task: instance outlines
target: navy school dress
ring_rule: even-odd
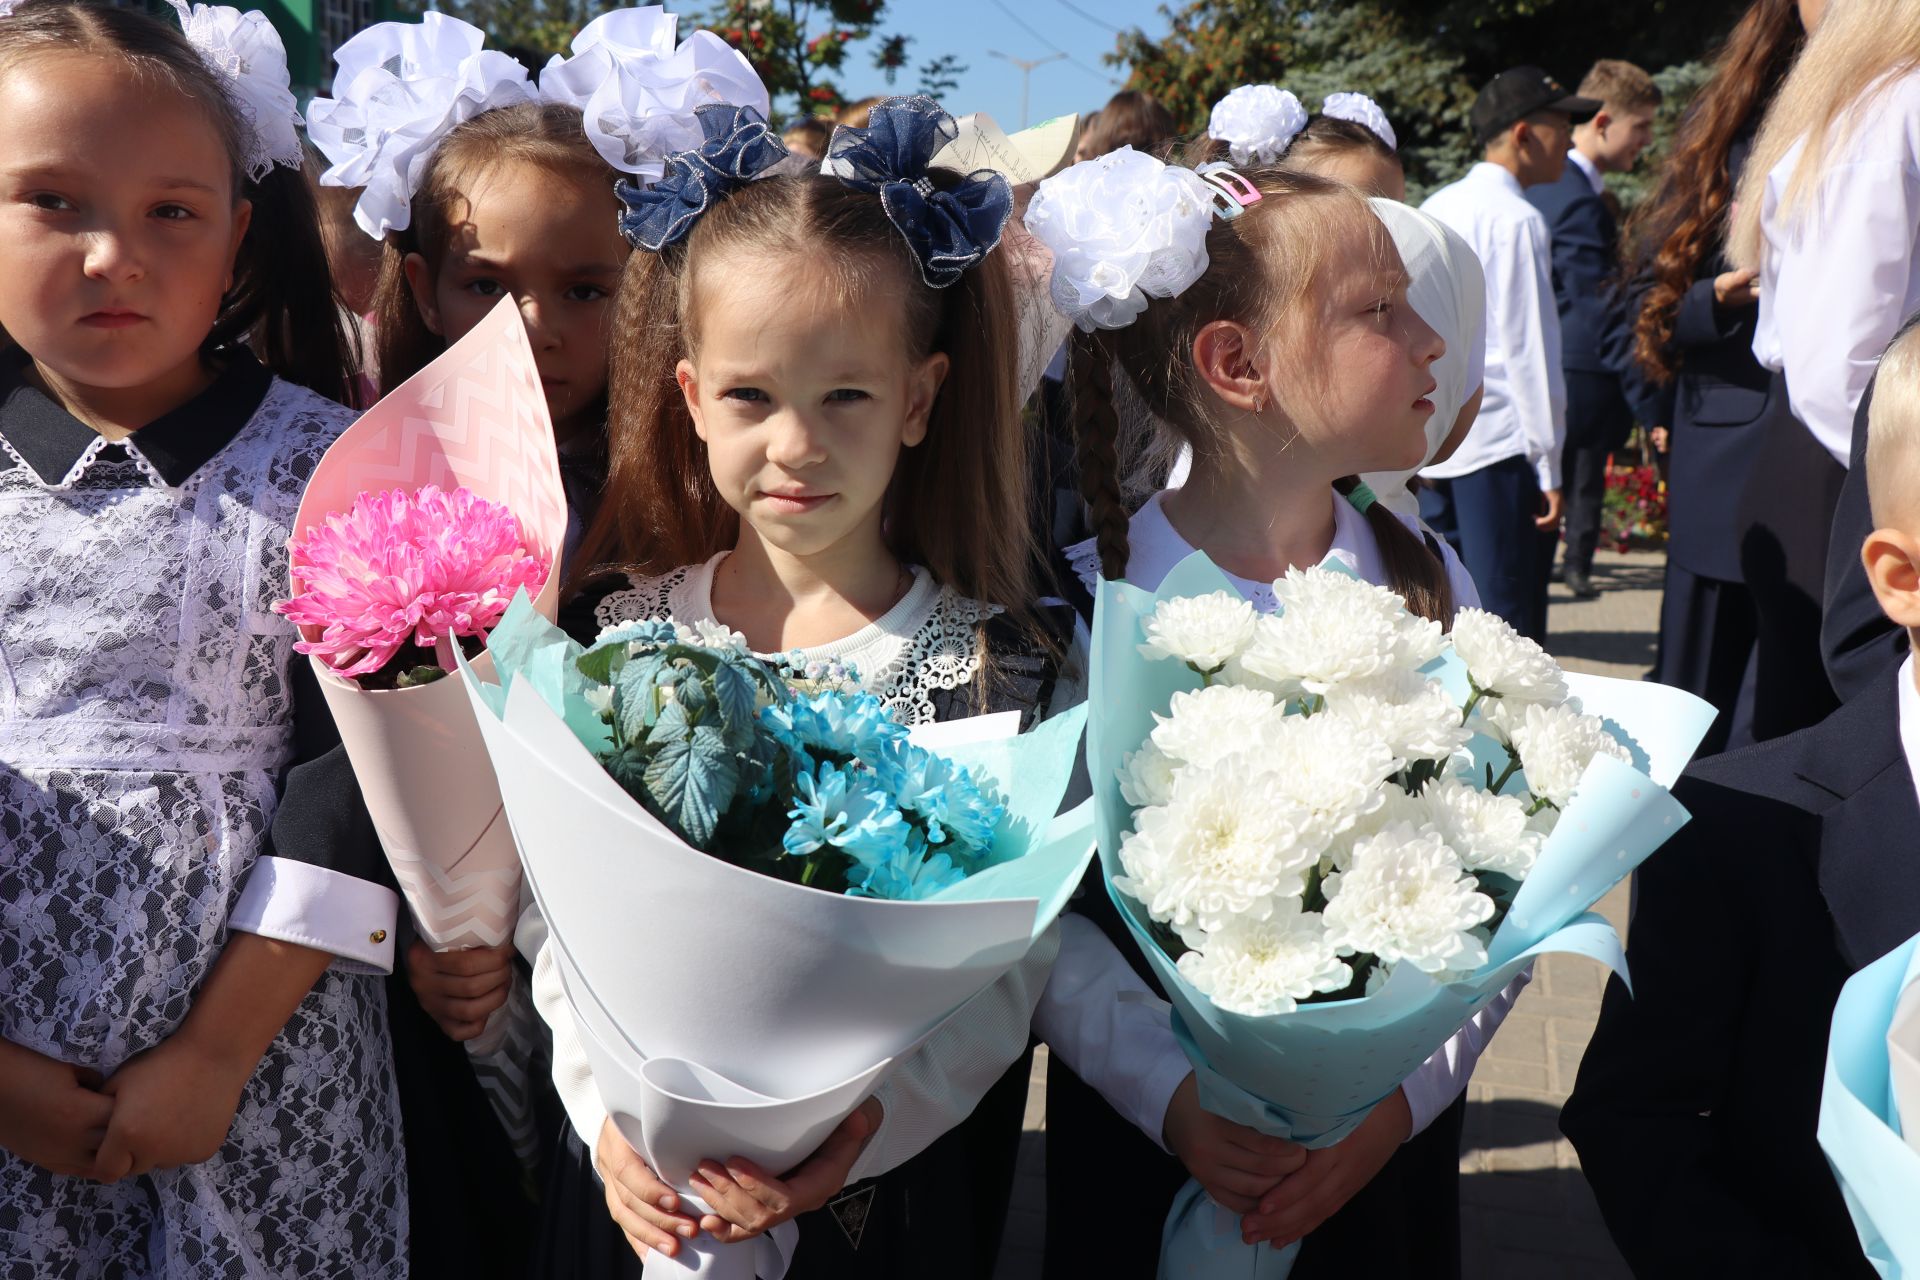
[[[1161,1230],[1174,1195],[1189,1177],[1182,1164],[1121,1117],[1055,1055],[1047,1063],[1047,1233],[1043,1273],[1047,1280],[1153,1280],[1157,1276]],[[1459,1151],[1466,1110],[1464,1094],[1394,1154],[1373,1180],[1305,1239],[1292,1273],[1295,1280],[1447,1280],[1460,1275]],[[1089,869],[1072,909],[1098,924],[1156,994],[1165,994],[1109,896],[1097,862]],[[1092,597],[1063,558],[1054,570],[1060,594],[1091,622]]]
[[[1031,1047],[1006,1069],[968,1118],[903,1165],[845,1188],[824,1207],[799,1216],[800,1240],[787,1280],[991,1280],[1011,1199],[1031,1067]],[[607,1210],[603,1183],[593,1166],[591,1144],[562,1116],[544,1199],[534,1274],[540,1280],[639,1280],[644,1265]],[[937,720],[1009,711],[1020,711],[1025,730],[1050,703],[1073,626],[1073,614],[1064,607],[1037,613],[1041,636],[1000,616],[984,625],[984,643],[993,668],[981,703],[971,687],[933,692]],[[578,641],[589,644],[601,629],[594,612],[601,601],[629,584],[616,575],[597,579],[562,610],[561,623]]]

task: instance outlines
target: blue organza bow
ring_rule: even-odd
[[[930,98],[918,96],[889,98],[872,109],[869,128],[840,127],[834,131],[824,169],[858,189],[878,192],[889,219],[902,234],[921,265],[924,282],[937,289],[953,285],[997,244],[1013,209],[1012,189],[1005,176],[984,169],[966,176],[951,190],[937,190],[927,174],[933,157],[959,134],[955,119]]]
[[[714,201],[761,176],[790,156],[757,109],[710,103],[695,110],[706,140],[699,148],[669,156],[662,178],[645,187],[622,179],[615,188],[625,208],[620,217],[620,232],[632,246],[655,252],[683,240]]]

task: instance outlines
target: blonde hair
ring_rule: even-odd
[[[1920,324],[1909,324],[1893,339],[1878,365],[1868,415],[1868,435],[1865,459],[1869,503],[1876,526],[1902,525],[1920,505]]]
[[[1580,83],[1577,92],[1579,96],[1600,100],[1607,108],[1630,111],[1654,111],[1663,102],[1663,93],[1646,71],[1634,64],[1622,60],[1604,59],[1595,63]]]
[[[1834,0],[1769,108],[1740,182],[1728,254],[1741,268],[1760,269],[1765,251],[1761,211],[1769,175],[1802,138],[1806,145],[1795,165],[1776,215],[1787,226],[1805,213],[1815,190],[1864,118],[1864,105],[1885,91],[1894,76],[1920,67],[1920,0]]]

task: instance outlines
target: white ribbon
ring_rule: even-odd
[[[1208,136],[1227,143],[1235,165],[1270,164],[1277,162],[1307,123],[1308,114],[1294,93],[1267,84],[1238,86],[1211,109]]]
[[[554,57],[539,76],[539,98],[580,108],[588,139],[611,167],[650,182],[661,177],[668,155],[700,147],[704,136],[694,113],[699,106],[714,103],[756,108],[764,118],[772,108],[767,90],[744,56],[713,33],[699,29],[676,47],[677,18],[656,5],[612,11],[594,20],[573,39],[571,57]]]
[[[1397,150],[1397,137],[1383,110],[1368,96],[1355,92],[1342,92],[1328,95],[1323,101],[1321,113],[1326,116],[1358,124],[1370,130],[1392,149]]]
[[[456,126],[490,109],[536,100],[533,87],[522,64],[504,53],[483,49],[484,33],[474,26],[440,12],[428,12],[419,23],[381,22],[362,31],[336,50],[335,98],[315,98],[307,112],[308,135],[332,165],[319,179],[324,185],[365,189],[355,208],[355,221],[375,239],[410,225],[411,203],[435,146]]]
[[[291,84],[284,44],[265,14],[218,5],[188,4],[186,0],[168,0],[179,16],[184,35],[211,69],[225,79],[248,134],[243,165],[251,181],[262,180],[276,164],[298,170],[305,155],[297,131],[300,118]],[[1,0],[0,17],[11,10],[13,3]]]

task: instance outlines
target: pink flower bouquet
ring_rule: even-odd
[[[490,674],[481,644],[519,591],[526,590],[543,616],[553,618],[567,515],[545,396],[518,310],[507,298],[478,326],[342,433],[310,478],[289,544],[293,596],[278,609],[300,628],[299,650],[309,656],[343,741],[379,838],[423,940],[438,950],[497,945],[512,937],[522,893],[521,869],[493,771],[460,681],[439,678],[454,667],[455,645]],[[535,1021],[524,989],[516,992],[467,1049],[496,1109],[525,1154],[535,1148],[526,1072]]]

